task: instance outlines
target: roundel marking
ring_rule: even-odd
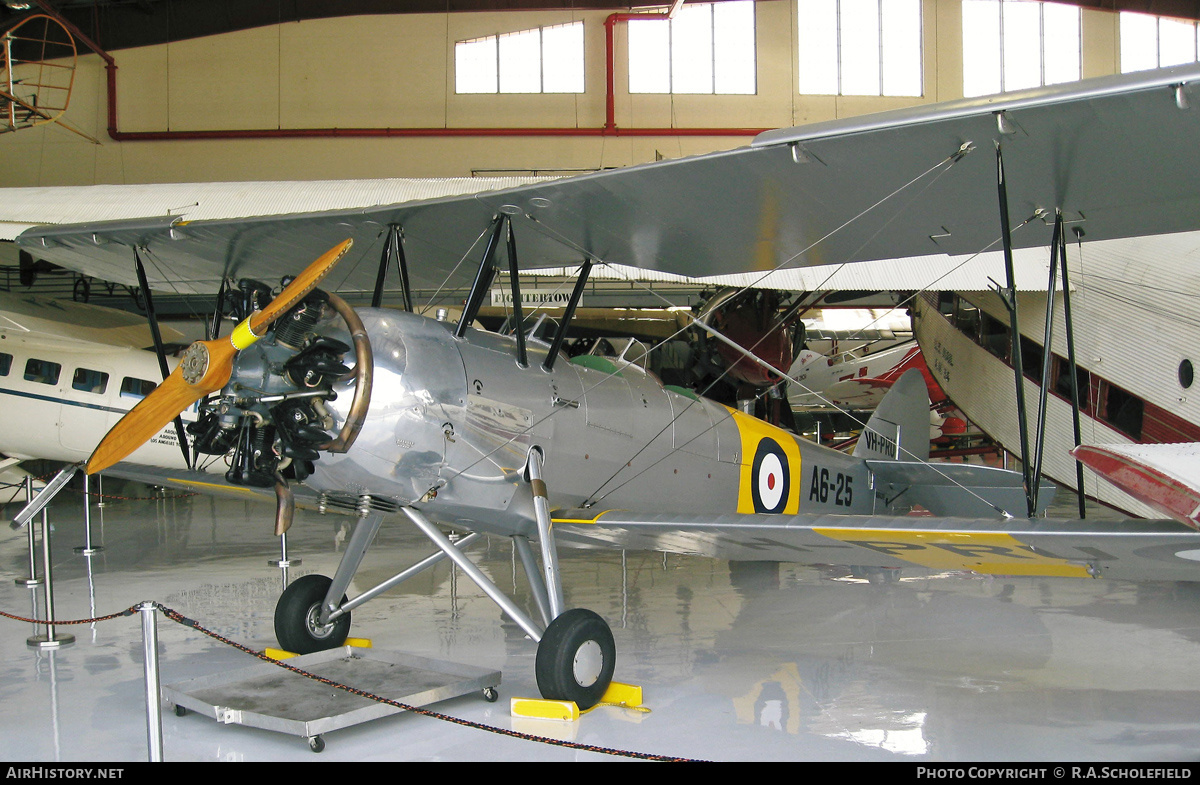
[[[752,465],[751,478],[751,490],[755,513],[783,513],[789,499],[790,483],[790,474],[787,456],[778,442],[769,437],[764,437],[759,442]]]

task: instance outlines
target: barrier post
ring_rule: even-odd
[[[148,757],[150,762],[163,762],[163,749],[158,652],[157,619],[155,605],[151,602],[144,602],[137,608],[141,615],[144,647],[144,676],[146,692]]]
[[[85,473],[83,476],[84,516],[85,539],[84,545],[74,548],[74,552],[83,555],[92,555],[102,550],[104,548],[92,545],[90,511],[91,505],[89,489],[89,476]]]
[[[68,634],[62,634],[56,635],[54,622],[55,618],[53,598],[51,556],[51,537],[47,511],[43,507],[42,512],[42,534],[43,568],[46,617],[46,634],[41,636],[33,636],[27,640],[27,645],[34,648],[43,649],[57,648],[75,643],[75,636]]]
[[[41,585],[42,580],[37,577],[36,564],[36,551],[34,527],[30,524],[27,528],[28,550],[28,577],[15,579],[16,585],[35,587]],[[28,475],[25,479],[25,489],[27,496],[27,503],[33,499],[33,478]]]

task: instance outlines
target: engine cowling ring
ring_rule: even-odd
[[[370,403],[374,367],[372,350],[367,332],[358,314],[345,300],[334,294],[328,294],[328,303],[344,321],[351,335],[355,353],[355,367],[347,377],[354,376],[355,389],[345,422],[336,437],[326,444],[317,445],[318,449],[334,453],[346,453],[352,446],[363,426]]]

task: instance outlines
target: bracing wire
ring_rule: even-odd
[[[909,181],[886,196],[880,199],[860,212],[855,216],[828,233],[824,236],[807,247],[781,262],[774,269],[763,274],[755,283],[761,282],[769,274],[785,266],[806,253],[817,245],[853,223],[887,201],[937,170],[942,169],[942,174],[956,163],[968,150],[968,146],[966,144],[952,155],[930,167],[924,172]],[[542,422],[558,412],[552,410],[548,415],[534,423],[531,424],[502,444],[495,447],[490,451],[481,455],[477,460],[454,475],[457,476],[468,471],[481,462],[486,460],[497,452],[509,446],[515,441],[525,436],[534,428]],[[609,491],[602,496],[596,496],[600,491],[619,474],[623,467],[605,481],[591,496],[590,501],[594,503],[605,496],[609,495],[617,489],[632,481],[636,477],[632,477]],[[627,463],[631,464],[633,459],[649,448],[650,445],[669,428],[671,423],[668,423],[660,432],[650,439],[646,441],[643,445]],[[965,260],[953,269],[958,269],[982,253],[993,246],[1000,241],[998,239],[983,250]],[[809,389],[793,379],[786,373],[782,373],[779,369],[772,369],[780,376],[805,389]],[[681,334],[689,328],[685,326],[676,331],[671,337],[665,339],[664,343]],[[928,184],[912,197],[914,199],[934,184],[938,178],[934,178],[934,180]],[[644,287],[650,292],[661,299],[668,304],[674,305],[657,293],[647,287]],[[587,392],[605,381],[607,376],[591,387],[584,391],[585,396]],[[591,256],[585,250],[576,246],[577,249],[587,258]],[[748,356],[752,354],[752,350],[757,347],[757,343],[749,350],[743,350]],[[569,245],[574,245],[560,235],[559,240]],[[454,476],[444,478],[441,484],[452,481]],[[743,287],[742,292],[754,288],[754,284]],[[543,229],[551,231],[549,226],[539,223]],[[1021,226],[1028,224],[1037,214],[1024,222]],[[963,489],[975,495],[982,500],[984,500],[968,488]],[[690,402],[680,413],[690,407],[693,402]],[[957,484],[951,477],[946,478],[951,482]],[[943,277],[954,270],[943,273]],[[931,287],[939,278],[929,284]],[[692,438],[697,438],[703,434],[698,434]],[[910,457],[915,458],[917,457],[910,453]],[[1006,515],[1009,514],[1001,510],[999,511]],[[607,264],[602,260],[596,260],[602,263]],[[675,415],[672,421],[676,418],[681,415]],[[875,234],[882,230],[882,226]],[[765,334],[760,340],[765,339]],[[927,287],[921,291],[926,291]],[[711,385],[706,389],[711,389]]]

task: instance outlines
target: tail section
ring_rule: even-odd
[[[876,460],[911,461],[924,461],[929,457],[930,439],[928,387],[919,369],[910,369],[901,376],[884,397],[861,433],[853,453],[857,457]]]
[[[928,464],[930,440],[929,397],[925,379],[918,369],[910,369],[903,374],[886,395],[860,435],[853,455],[866,459],[875,477],[877,490],[894,505],[916,504],[938,516],[996,517],[1024,515],[1027,511],[1022,474],[1008,470],[961,464]],[[1041,514],[1054,496],[1054,485],[1043,480],[1039,497],[1040,505],[1035,514]]]

